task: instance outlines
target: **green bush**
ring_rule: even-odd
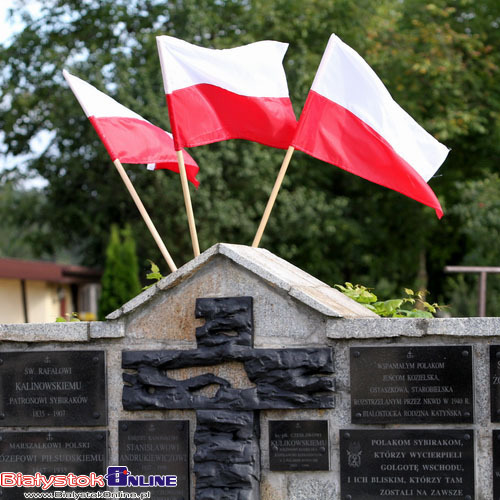
[[[436,303],[431,304],[425,300],[426,291],[419,291],[415,292],[411,289],[405,288],[405,297],[402,298],[379,301],[377,296],[369,289],[362,285],[354,285],[346,281],[345,285],[335,285],[342,293],[371,310],[381,317],[402,317],[425,318],[432,318],[439,308],[443,308]]]
[[[106,315],[117,309],[126,302],[141,292],[141,285],[138,276],[139,267],[136,252],[136,246],[129,225],[121,230],[114,224],[111,229],[111,233],[109,242],[106,252],[106,260],[104,273],[101,282],[102,287],[101,296],[99,302],[99,319],[104,319]]]

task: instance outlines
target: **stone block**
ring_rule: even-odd
[[[55,323],[45,323],[41,324],[31,323],[24,324],[0,325],[0,341],[33,342],[86,342],[89,338],[89,322],[63,322]]]

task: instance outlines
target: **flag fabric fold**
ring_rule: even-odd
[[[154,125],[136,113],[124,106],[86,82],[64,70],[63,75],[99,136],[113,161],[119,159],[122,163],[141,164],[154,164],[154,169],[167,169],[178,173],[179,169],[175,150],[172,135],[166,131]],[[195,161],[187,152],[183,151],[188,180],[198,187],[199,182],[196,178],[199,168]]]
[[[296,129],[297,121],[290,101],[286,77],[282,63],[288,44],[274,41],[262,41],[239,47],[222,50],[203,48],[169,36],[158,36],[157,42],[167,102],[176,149],[199,146],[228,139],[244,139],[254,141],[268,146],[285,149],[289,146]]]
[[[368,180],[399,192],[435,209],[439,219],[443,214],[439,201],[427,183],[445,160],[449,150],[428,133],[392,99],[391,95],[377,75],[358,53],[332,34],[330,38],[302,112],[292,146],[308,154]]]

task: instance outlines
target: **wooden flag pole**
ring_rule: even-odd
[[[180,151],[176,151],[181,181],[185,204],[191,238],[194,255],[196,257],[200,255],[200,252],[197,234],[194,216],[191,201],[188,183],[182,150]]]
[[[119,159],[117,159],[113,162],[116,167],[124,183],[133,199],[147,226],[159,248],[169,267],[172,272],[176,271],[177,268],[169,253],[162,240],[138,195]]]
[[[277,178],[272,191],[265,210],[261,221],[254,239],[251,247],[258,247],[270,215],[283,180],[285,176],[286,172],[294,151],[294,146],[289,146],[283,161]]]

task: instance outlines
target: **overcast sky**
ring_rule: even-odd
[[[10,7],[11,8],[13,4],[13,0],[0,0],[0,43],[4,43],[12,33],[21,29],[21,24],[11,25],[7,20],[7,13]]]
[[[9,38],[13,34],[21,30],[23,25],[18,21],[7,21],[7,15],[8,11],[14,4],[15,0],[0,0],[0,44],[4,44]],[[5,156],[0,154],[0,170],[4,168],[10,168],[14,166],[21,167],[26,158],[25,156],[16,157],[10,156]],[[40,187],[44,185],[45,181],[35,179],[26,183],[26,187]],[[43,136],[39,140],[34,142],[35,147],[44,148],[47,143]],[[2,134],[0,131],[0,151],[3,151],[3,141]]]

